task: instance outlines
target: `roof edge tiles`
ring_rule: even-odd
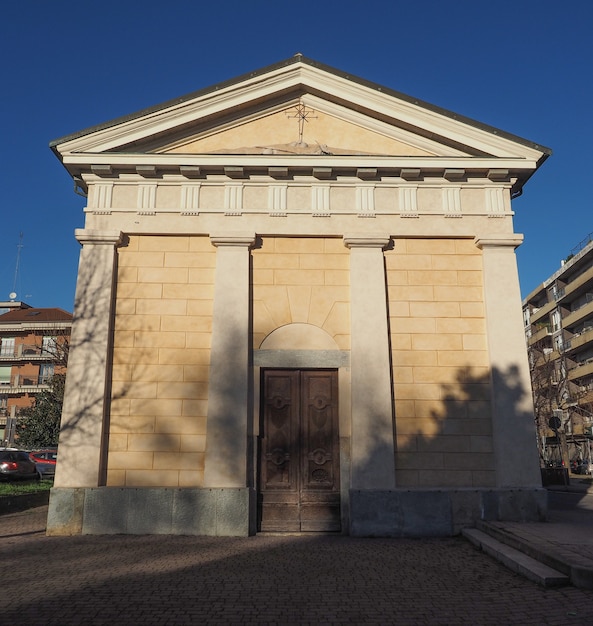
[[[23,322],[28,322],[32,323],[39,322],[68,321],[72,321],[73,315],[65,310],[58,308],[36,308],[32,307],[30,308],[14,310],[0,315],[0,324],[6,323]]]

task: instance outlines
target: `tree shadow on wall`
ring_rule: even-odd
[[[78,469],[68,459],[81,457],[76,449],[89,443],[89,450],[97,445],[98,431],[102,427],[99,485],[105,485],[111,422],[129,414],[132,418],[143,417],[148,420],[182,417],[184,409],[165,415],[158,414],[159,409],[150,406],[152,401],[164,399],[180,403],[206,400],[215,413],[211,430],[223,457],[231,468],[226,472],[245,474],[245,443],[222,433],[237,431],[237,422],[246,423],[247,441],[251,442],[251,420],[252,393],[248,385],[247,396],[235,385],[233,377],[224,377],[224,371],[244,371],[246,366],[237,347],[240,338],[232,331],[225,334],[218,353],[217,362],[206,365],[209,371],[204,380],[184,380],[171,380],[174,374],[147,373],[150,362],[157,366],[157,362],[147,357],[161,346],[145,344],[137,345],[136,332],[158,335],[162,328],[146,319],[141,325],[132,325],[120,330],[116,330],[115,315],[122,304],[116,298],[111,275],[103,277],[103,283],[88,269],[79,272],[76,289],[73,324],[59,447],[63,470],[68,472],[68,484],[76,484]],[[156,451],[179,451],[179,432],[166,426],[152,440],[158,449],[145,449],[146,454]],[[177,396],[166,387],[192,381],[196,384],[189,390],[187,385]],[[209,386],[215,391],[208,398],[203,391],[203,385],[214,376],[217,384]],[[191,349],[187,349],[187,361],[173,363],[192,369]],[[122,311],[120,315],[134,318],[135,310]],[[163,372],[169,363],[161,361],[159,356],[158,365],[163,365]],[[152,385],[159,388],[158,393],[148,387]],[[118,271],[116,253],[114,273]],[[134,403],[128,410],[125,402]],[[195,417],[205,417],[200,412]],[[187,469],[199,470],[198,466]]]
[[[398,488],[418,489],[431,488],[487,488],[528,485],[533,486],[539,473],[533,417],[529,410],[529,391],[522,386],[517,365],[503,370],[488,371],[462,367],[456,371],[453,382],[441,385],[438,397],[428,400],[415,398],[398,400],[396,387],[394,429],[397,438],[395,480]],[[112,385],[113,329],[113,322],[104,318],[109,307],[104,294],[110,292],[110,285],[98,284],[89,274],[80,276],[77,284],[71,358],[76,361],[67,378],[67,409],[63,421],[59,455],[68,457],[68,446],[97,438],[98,420],[103,424],[101,475],[97,484],[105,485],[109,427],[111,406],[130,398],[130,390],[137,381],[143,382],[142,365],[135,364],[134,378],[120,376],[116,387]],[[252,382],[250,378],[237,387],[236,378],[227,372],[246,372],[249,354],[236,349],[246,338],[232,330],[225,334],[210,365],[211,394],[208,398],[208,441],[216,444],[219,462],[227,464],[221,473],[231,476],[248,476],[248,486],[256,488],[255,448]],[[376,433],[366,456],[357,468],[367,475],[377,470],[376,458],[393,453],[392,445]],[[160,433],[162,449],[174,449],[173,434]],[[141,350],[131,342],[125,350],[134,352],[138,356]],[[105,371],[107,364],[107,377],[92,376],[95,371]],[[119,367],[143,361],[133,357]],[[83,363],[76,354],[85,354]],[[76,468],[68,466],[68,471],[76,472]],[[137,412],[143,411],[139,400]],[[241,433],[238,438],[227,433]]]
[[[457,534],[463,526],[472,526],[476,519],[541,520],[545,518],[545,499],[541,491],[541,480],[530,392],[522,383],[518,366],[511,365],[506,370],[463,367],[457,369],[450,382],[439,385],[417,384],[418,395],[433,390],[433,397],[414,397],[414,385],[406,385],[410,397],[399,399],[395,388],[395,490],[352,490],[351,503],[353,511],[351,521],[353,534],[368,534],[375,527],[380,536],[384,531],[389,536],[430,536]],[[370,459],[375,455],[385,454],[386,440],[376,433],[367,464],[352,470],[366,472],[371,466]],[[352,415],[353,425],[358,416]]]
[[[252,474],[253,438],[253,386],[250,375],[245,381],[243,373],[252,371],[249,366],[251,362],[250,353],[243,337],[237,332],[226,332],[223,337],[220,332],[220,343],[211,349],[208,397],[207,432],[208,445],[214,449],[214,456],[209,459],[210,467],[206,468],[209,484],[214,480],[222,480],[229,484],[244,487],[249,486],[244,481],[239,485],[240,477]]]
[[[80,469],[69,460],[75,449],[89,442],[90,447],[96,449],[97,429],[109,422],[109,403],[105,399],[111,397],[112,393],[113,318],[115,311],[111,304],[111,276],[108,277],[109,284],[99,281],[92,271],[79,269],[76,287],[73,321],[70,341],[65,393],[60,429],[59,450],[59,459],[62,463],[60,468],[69,482],[75,484]],[[101,458],[106,459],[108,427],[103,429],[104,435],[100,440]],[[122,385],[113,396],[113,400],[126,397],[128,385]],[[97,484],[104,484],[106,473],[102,469]]]
[[[453,382],[441,385],[439,398],[432,400],[416,400],[412,403],[403,403],[403,408],[395,413],[395,429],[398,442],[396,473],[398,486],[437,487],[484,487],[534,485],[534,474],[538,476],[537,446],[533,415],[530,410],[531,392],[523,387],[517,365],[510,365],[506,370],[476,371],[469,367],[458,368]]]

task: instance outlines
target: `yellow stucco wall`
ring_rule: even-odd
[[[207,237],[135,236],[119,252],[108,470],[108,486],[202,486],[203,479],[214,277],[216,250]],[[399,487],[461,486],[494,486],[488,357],[484,314],[481,252],[470,239],[395,239],[393,248],[385,252],[396,416],[397,452],[397,481]],[[263,237],[261,245],[252,250],[253,349],[258,349],[266,337],[276,329],[292,323],[311,324],[325,331],[341,350],[350,350],[350,253],[340,238]]]
[[[399,487],[460,486],[493,486],[495,478],[493,465],[489,367],[483,297],[481,252],[470,239],[396,239],[394,249],[385,253],[387,273],[394,387],[396,402],[397,458],[397,482]]]
[[[298,154],[298,148],[293,145],[298,139],[298,122],[294,105],[284,109],[247,122],[217,130],[209,135],[202,132],[202,136],[184,140],[160,149],[164,152],[188,154],[210,153],[220,151],[231,152],[247,148],[253,148],[260,152],[262,148],[280,145],[284,147],[284,152],[291,150]],[[353,153],[416,156],[433,156],[433,153],[379,132],[374,132],[362,126],[316,110],[314,116],[308,118],[303,140],[311,145],[311,150],[300,149],[304,152],[310,152],[320,145]]]
[[[342,350],[350,350],[350,316],[349,253],[341,238],[300,238],[264,237],[262,246],[252,251],[253,261],[253,348],[258,349],[267,335],[277,328],[292,323],[306,323],[319,327],[328,333]]]
[[[216,252],[208,237],[180,237],[134,236],[119,251],[114,347],[114,358],[107,483],[111,486],[202,486],[206,435],[207,396],[213,302],[213,287]]]

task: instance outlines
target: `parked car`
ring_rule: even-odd
[[[30,458],[27,452],[20,450],[5,449],[0,451],[0,480],[6,481],[13,480],[39,479],[40,475],[35,464]]]
[[[57,458],[57,449],[53,448],[48,448],[29,452],[29,457],[35,464],[39,473],[44,477],[52,477],[55,475],[55,471]]]
[[[593,467],[590,462],[586,461],[582,461],[577,467],[575,473],[583,475],[588,475],[592,473],[593,473]]]

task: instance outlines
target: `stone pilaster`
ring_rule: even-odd
[[[498,487],[542,487],[537,452],[530,378],[522,316],[521,299],[516,259],[514,251],[522,242],[522,235],[511,235],[476,237],[475,243],[483,252],[484,297],[492,383],[492,409],[494,449],[496,462],[496,479]]]
[[[385,271],[383,249],[389,244],[389,236],[346,236],[343,241],[350,251],[351,311],[351,365],[352,387],[352,469],[351,489],[389,490],[395,488],[395,458],[390,350]]]
[[[226,235],[211,235],[211,243],[217,247],[210,373],[209,384],[204,487],[214,488],[247,487],[247,437],[249,397],[249,341],[250,321],[249,317],[250,259],[250,249],[255,241],[255,234],[230,234]]]
[[[117,231],[102,231],[78,229],[75,234],[82,247],[80,256],[70,348],[59,444],[60,460],[56,470],[55,487],[96,487],[104,484],[106,436],[107,436],[110,393],[110,376],[116,268],[116,249],[122,242],[122,234]]]

